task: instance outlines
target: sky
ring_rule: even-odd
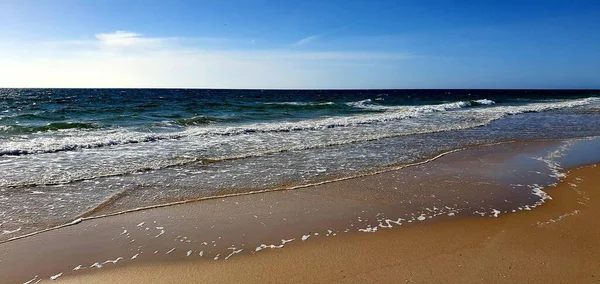
[[[263,89],[372,89],[411,88],[600,88],[600,1],[568,0],[510,1],[464,1],[340,0],[221,0],[170,1],[138,0],[0,0],[0,87],[240,88]]]

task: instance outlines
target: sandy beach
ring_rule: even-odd
[[[593,165],[570,170],[567,177],[555,188],[550,189],[551,201],[536,210],[502,216],[498,218],[464,218],[398,229],[383,230],[374,234],[353,234],[292,245],[282,250],[274,250],[260,255],[235,258],[226,262],[167,262],[129,266],[64,278],[64,283],[142,283],[176,281],[180,282],[225,283],[456,283],[595,283],[600,282],[600,248],[597,244],[600,234],[600,167]]]
[[[0,284],[77,283],[506,283],[600,283],[600,32],[600,1],[334,1],[121,1],[46,1],[0,0]]]
[[[35,283],[52,279],[74,283],[139,283],[172,281],[221,283],[242,282],[258,283],[299,282],[397,283],[402,281],[418,283],[426,282],[475,283],[483,281],[536,282],[593,282],[598,275],[600,252],[596,242],[600,234],[597,185],[599,168],[595,165],[571,169],[558,185],[545,188],[549,196],[528,184],[540,184],[551,181],[557,173],[549,169],[546,160],[531,157],[558,155],[591,159],[596,139],[574,141],[567,156],[559,141],[539,141],[496,144],[449,153],[429,162],[395,170],[298,189],[220,198],[105,217],[88,219],[73,225],[0,244],[0,272],[8,283]]]

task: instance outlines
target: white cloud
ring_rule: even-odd
[[[118,31],[113,33],[101,33],[96,35],[96,40],[84,44],[80,40],[68,47],[56,45],[41,52],[27,51],[16,56],[0,56],[0,87],[171,87],[194,88],[359,88],[380,82],[381,78],[392,80],[389,76],[369,80],[375,73],[389,67],[389,62],[414,58],[414,56],[404,53],[338,52],[329,51],[315,52],[304,52],[296,50],[237,50],[232,47],[225,49],[204,48],[198,41],[173,38],[151,38],[134,32]]]
[[[306,45],[317,40],[321,36],[316,35],[312,35],[304,38],[298,41],[293,45],[296,46],[301,46]]]
[[[95,35],[96,39],[100,42],[101,45],[108,47],[146,47],[144,48],[161,46],[165,44],[169,41],[176,39],[168,38],[155,38],[143,37],[143,35],[138,33],[126,31],[117,31],[113,33],[100,33]]]
[[[293,44],[294,47],[298,47],[310,44],[325,37],[327,37],[337,33],[347,28],[343,27],[342,28],[338,28],[327,31],[320,34],[311,35],[306,37],[299,40]]]

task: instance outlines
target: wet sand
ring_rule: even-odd
[[[383,230],[373,234],[349,234],[330,239],[318,239],[311,242],[293,244],[282,250],[274,250],[255,256],[234,258],[226,262],[169,262],[135,265],[64,278],[66,283],[143,283],[172,281],[214,283],[456,283],[600,283],[600,166],[592,165],[570,170],[567,177],[555,188],[549,190],[552,200],[532,211],[503,215],[498,218],[460,218],[416,226]]]
[[[139,282],[281,282],[283,277],[288,282],[382,282],[415,281],[478,282],[482,278],[500,281],[502,274],[515,280],[544,279],[541,274],[563,272],[560,277],[580,277],[575,272],[587,272],[597,268],[599,256],[594,240],[599,240],[598,224],[593,222],[597,212],[588,208],[595,205],[594,176],[599,174],[597,168],[577,170],[556,189],[550,189],[554,200],[545,203],[526,185],[550,183],[556,174],[543,157],[560,155],[563,144],[558,141],[538,141],[479,147],[446,155],[432,162],[398,170],[299,189],[231,197],[166,207],[83,221],[75,225],[0,244],[0,274],[7,283],[35,282],[52,278],[78,283]],[[547,271],[541,268],[540,263],[553,266]],[[585,145],[589,142],[579,142],[570,146]],[[579,223],[570,223],[585,216]],[[573,187],[569,184],[588,183]]]

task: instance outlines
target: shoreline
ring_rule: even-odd
[[[547,155],[563,154],[565,144],[558,141],[534,141],[517,143],[503,143],[443,153],[430,162],[355,178],[306,187],[301,190],[286,190],[272,191],[262,194],[245,194],[228,198],[213,198],[205,201],[162,207],[103,218],[94,218],[55,230],[0,244],[0,274],[8,275],[9,282],[35,281],[59,275],[60,280],[89,275],[102,275],[123,269],[136,269],[144,267],[196,264],[225,271],[230,262],[267,260],[269,255],[277,255],[297,247],[320,247],[339,246],[338,240],[361,238],[362,232],[378,232],[372,236],[388,235],[392,232],[408,232],[449,227],[460,232],[462,220],[490,219],[472,215],[492,217],[510,218],[509,211],[530,211],[546,198],[532,193],[533,188],[523,185],[552,183],[555,173],[546,160],[530,158]],[[360,241],[355,249],[373,245]],[[315,250],[312,261],[320,261]],[[588,143],[581,138],[576,146]],[[389,230],[382,230],[389,227],[402,227]],[[327,267],[327,262],[321,262],[322,267]]]
[[[29,233],[4,240],[0,240],[0,244],[6,243],[43,233],[75,225],[84,221],[121,215],[130,213],[159,208],[199,202],[207,200],[227,198],[248,195],[266,193],[280,191],[294,190],[322,185],[325,184],[371,176],[393,171],[395,171],[432,162],[447,155],[476,148],[523,142],[537,142],[554,141],[552,140],[536,140],[532,141],[505,141],[471,146],[444,151],[431,157],[417,162],[406,164],[394,165],[380,169],[360,173],[353,175],[345,176],[304,184],[271,188],[241,192],[227,194],[203,196],[198,198],[176,201],[141,207],[99,215],[92,214],[99,211],[103,207],[108,206],[115,201],[108,200],[86,212],[70,222],[42,230]],[[586,137],[576,138],[582,140],[592,138],[600,138],[600,136],[594,136],[592,137]]]
[[[393,171],[401,170],[407,168],[433,162],[440,158],[450,154],[474,149],[506,144],[531,143],[541,143],[572,140],[577,141],[600,139],[600,136],[587,136],[574,138],[557,140],[548,139],[530,140],[519,141],[519,140],[504,141],[475,145],[443,151],[431,157],[419,161],[406,164],[401,164],[393,165],[369,171],[356,173],[352,175],[336,177],[329,179],[302,184],[287,186],[284,185],[270,188],[232,193],[202,196],[195,198],[162,203],[154,205],[138,207],[99,215],[93,214],[100,211],[105,207],[110,206],[113,202],[112,197],[97,206],[78,216],[69,222],[37,231],[35,231],[3,240],[0,240],[0,244],[6,243],[43,233],[75,225],[83,221],[109,217],[158,208],[166,207],[199,202],[207,200],[218,199],[240,196],[273,192],[278,191],[294,190],[317,186],[325,184],[371,176]]]
[[[550,282],[595,283],[600,282],[600,248],[597,244],[597,238],[600,234],[600,190],[598,186],[600,169],[599,163],[572,169],[559,185],[549,190],[553,199],[542,207],[532,211],[506,215],[499,218],[462,218],[403,228],[396,228],[371,234],[350,234],[331,239],[322,239],[300,244],[293,244],[282,250],[273,250],[261,255],[234,258],[227,262],[188,261],[151,263],[138,265],[132,264],[104,271],[100,270],[62,279],[66,283],[100,283],[124,281],[135,283],[176,280],[193,282],[226,283],[238,282],[251,283],[277,283],[283,276],[288,283],[312,282],[361,283],[417,283],[448,282],[477,283],[488,281],[546,283]]]

